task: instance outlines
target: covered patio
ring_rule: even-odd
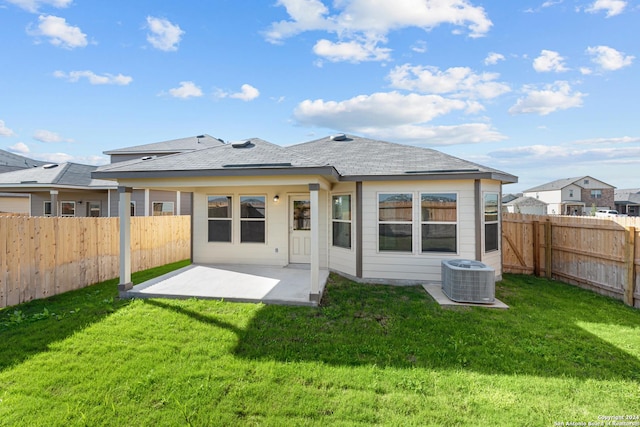
[[[258,302],[272,304],[317,306],[320,301],[310,300],[309,293],[311,277],[308,265],[298,265],[292,264],[286,267],[251,265],[233,265],[229,264],[211,265],[193,264],[183,268],[140,284],[124,292],[123,296],[133,298],[193,298],[216,299],[239,302]],[[320,295],[323,291],[329,275],[328,270],[322,268],[319,275]]]

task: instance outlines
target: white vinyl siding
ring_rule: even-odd
[[[454,180],[450,181],[363,182],[363,280],[385,281],[383,280],[418,282],[440,281],[442,259],[458,258],[475,259],[475,223],[474,180],[465,181]],[[383,252],[378,250],[378,197],[379,193],[411,193],[415,199],[421,194],[444,193],[457,195],[457,253],[428,252],[422,253],[420,246],[420,211],[417,204],[413,210],[414,240],[412,252]]]

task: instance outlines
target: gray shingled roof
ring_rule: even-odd
[[[292,152],[285,148],[257,138],[253,138],[241,142],[231,143],[194,152],[176,154],[148,159],[105,165],[99,168],[99,172],[119,172],[190,171],[251,168],[309,168],[323,166],[316,161],[299,154]],[[246,143],[247,147],[234,147]]]
[[[583,180],[587,179],[591,179],[600,182],[609,187],[613,187],[590,176],[578,176],[580,177],[564,178],[560,179],[525,190],[524,192],[545,191],[549,191],[560,190],[570,185],[576,185],[579,187],[584,188],[581,184]]]
[[[73,163],[64,163],[57,165],[53,164],[8,172],[0,174],[0,188],[8,188],[31,187],[36,186],[40,187],[55,186],[59,187],[90,188],[104,188],[108,187],[112,188],[116,185],[111,181],[101,180],[92,178],[90,174],[98,168],[94,166]]]
[[[290,151],[318,159],[321,163],[333,165],[342,176],[380,176],[401,175],[405,176],[409,173],[458,173],[491,172],[504,175],[514,179],[516,178],[503,172],[471,162],[431,149],[346,135],[346,140],[338,140],[328,137],[288,147]]]
[[[614,198],[616,203],[626,204],[631,203],[633,204],[640,203],[640,189],[636,188],[637,189],[616,189],[614,192]]]
[[[149,154],[158,153],[156,154],[178,153],[195,151],[217,146],[224,145],[224,142],[205,133],[204,135],[195,136],[153,143],[105,151],[104,154],[110,155],[119,154],[131,154],[136,153]]]
[[[198,176],[224,174],[233,169],[240,175],[242,171],[254,170],[275,169],[284,173],[287,169],[316,168],[315,173],[322,173],[332,175],[339,179],[382,179],[393,176],[408,179],[429,175],[436,176],[451,175],[480,178],[489,177],[507,182],[517,182],[517,178],[504,172],[464,160],[430,149],[350,136],[340,142],[330,137],[287,147],[282,147],[256,138],[249,140],[253,146],[245,148],[235,148],[230,144],[189,153],[176,154],[152,159],[113,164],[100,167],[93,176],[112,179],[123,178],[200,175]]]
[[[29,168],[44,165],[46,162],[35,160],[12,153],[4,150],[0,150],[0,173]]]

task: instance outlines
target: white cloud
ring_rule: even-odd
[[[579,70],[582,75],[591,75],[593,72],[593,70],[587,67],[580,67],[580,69]]]
[[[388,78],[391,82],[391,86],[395,88],[437,94],[451,93],[458,97],[466,97],[487,99],[494,98],[510,91],[510,87],[507,84],[495,81],[500,75],[496,73],[474,73],[469,67],[453,67],[443,71],[433,66],[412,66],[408,64],[396,67],[390,71]]]
[[[538,72],[561,72],[568,71],[564,64],[564,58],[557,52],[549,50],[542,50],[540,56],[534,59],[533,64],[533,68]]]
[[[7,127],[6,126],[4,120],[0,120],[0,136],[4,137],[8,137],[15,136],[15,134],[13,130]]]
[[[24,155],[29,154],[30,150],[28,146],[22,142],[19,142],[14,145],[8,147],[9,151],[17,154]]]
[[[633,137],[625,136],[623,137],[596,138],[575,141],[574,144],[581,145],[594,145],[615,144],[619,144],[640,143],[640,137]]]
[[[46,130],[36,130],[33,136],[35,140],[46,143],[69,142],[75,142],[71,139],[67,139],[63,138],[58,134],[54,132]]]
[[[297,122],[304,125],[359,132],[367,129],[425,123],[430,121],[437,117],[456,110],[464,110],[469,105],[465,102],[460,100],[448,99],[438,95],[423,95],[413,94],[405,95],[395,92],[377,93],[369,95],[362,95],[343,101],[306,100],[300,103],[294,111],[294,117]]]
[[[419,39],[411,48],[411,50],[417,53],[426,53],[428,49],[426,41],[420,40]]]
[[[169,93],[172,97],[185,99],[193,97],[199,97],[203,96],[202,90],[191,81],[181,81],[179,87],[170,89]]]
[[[614,164],[631,158],[636,159],[640,158],[640,147],[627,147],[623,148],[617,147],[593,148],[586,149],[580,148],[578,149],[569,145],[533,145],[507,148],[487,153],[490,158],[502,160],[507,164],[520,167],[531,167],[538,168],[542,165],[550,166],[561,165],[566,165],[569,160],[573,166],[577,166],[581,163],[596,163],[601,166],[607,163]]]
[[[243,84],[241,87],[241,91],[233,94],[229,95],[231,98],[240,99],[244,101],[250,101],[256,99],[260,93],[258,89],[248,84]]]
[[[147,41],[155,48],[164,51],[177,51],[177,46],[181,40],[184,31],[177,25],[172,24],[168,19],[147,16],[147,22],[148,28],[150,32],[147,35]]]
[[[378,128],[370,128],[362,129],[361,131],[372,137],[385,140],[404,141],[422,145],[435,146],[444,146],[490,142],[496,142],[507,139],[507,137],[494,129],[490,125],[482,123],[469,123],[467,124],[448,126],[430,126],[406,125]]]
[[[597,46],[595,47],[588,47],[586,51],[588,54],[592,56],[592,61],[598,65],[604,70],[609,71],[613,71],[631,65],[635,57],[630,55],[627,55],[608,46]]]
[[[525,114],[530,113],[542,115],[547,115],[555,111],[578,107],[582,106],[584,94],[580,92],[573,92],[568,82],[564,81],[556,81],[555,83],[546,85],[543,89],[538,90],[536,87],[529,85],[523,87],[526,96],[517,100],[517,103],[509,109],[509,113],[514,114]]]
[[[81,78],[85,78],[93,85],[127,85],[134,81],[132,77],[121,74],[114,75],[112,74],[106,73],[102,75],[98,75],[91,71],[86,70],[84,71],[72,71],[68,73],[61,71],[54,71],[54,77],[64,79],[74,83],[79,81]]]
[[[329,54],[333,61],[344,60],[351,61],[362,56],[366,51],[368,60],[387,60],[390,50],[377,47],[377,43],[386,43],[386,37],[389,32],[411,27],[418,27],[427,31],[444,24],[453,25],[458,33],[460,28],[467,28],[470,37],[480,37],[486,35],[492,25],[483,8],[474,6],[467,0],[441,0],[435,1],[397,0],[393,2],[362,0],[340,0],[333,3],[336,13],[332,14],[326,5],[320,0],[278,0],[277,5],[285,7],[290,19],[272,23],[265,33],[266,39],[273,43],[280,43],[285,39],[306,31],[324,31],[336,35],[339,39],[334,42],[323,40],[315,49]]]
[[[74,0],[7,0],[7,2],[17,5],[23,9],[33,13],[37,13],[41,6],[51,6],[57,8],[65,8],[69,6]]]
[[[628,2],[621,0],[597,0],[584,10],[587,12],[592,13],[597,13],[601,11],[606,11],[606,18],[611,17],[622,13],[626,6]]]
[[[64,18],[48,15],[42,15],[38,17],[39,23],[37,29],[28,28],[27,31],[30,35],[48,37],[51,44],[55,46],[70,49],[81,47],[85,47],[88,43],[86,34],[81,31],[79,27],[69,25]]]
[[[391,49],[378,47],[374,41],[357,42],[359,41],[340,42],[334,43],[325,39],[321,39],[314,45],[313,50],[316,55],[323,57],[332,62],[347,61],[357,63],[364,61],[381,61],[390,59],[390,53]]]
[[[255,99],[259,97],[260,93],[258,89],[248,84],[242,84],[240,92],[232,93],[227,92],[220,90],[217,91],[216,96],[220,98],[225,98],[229,97],[230,98],[239,99],[245,101],[250,101]]]
[[[485,65],[494,65],[498,63],[499,61],[503,61],[505,60],[505,56],[499,53],[492,52],[491,51],[485,59],[484,62]]]

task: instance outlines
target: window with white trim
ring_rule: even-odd
[[[485,193],[484,198],[484,220],[485,242],[485,252],[497,251],[499,248],[499,205],[498,200],[499,198],[497,193]]]
[[[602,190],[598,189],[592,189],[590,193],[591,193],[591,198],[598,199],[602,198]]]
[[[52,216],[52,202],[50,201],[44,201],[43,206],[43,210],[44,216],[48,217]]]
[[[174,215],[174,202],[170,202],[164,201],[166,202],[152,202],[152,216],[169,216]]]
[[[75,213],[76,203],[75,201],[62,201],[60,204],[61,209],[60,212],[62,217],[75,217]]]
[[[266,196],[240,196],[240,243],[266,243]]]
[[[100,217],[100,213],[101,207],[100,202],[88,202],[87,205],[87,211],[88,217]]]
[[[208,198],[208,242],[232,242],[232,196],[216,195],[210,195]]]
[[[332,195],[332,246],[350,249],[352,240],[351,235],[351,223],[352,219],[351,208],[351,195]]]
[[[382,193],[378,195],[378,251],[407,252],[413,252],[413,193]]]
[[[421,193],[420,197],[421,219],[421,250],[423,253],[428,252],[438,252],[457,253],[457,193]]]

